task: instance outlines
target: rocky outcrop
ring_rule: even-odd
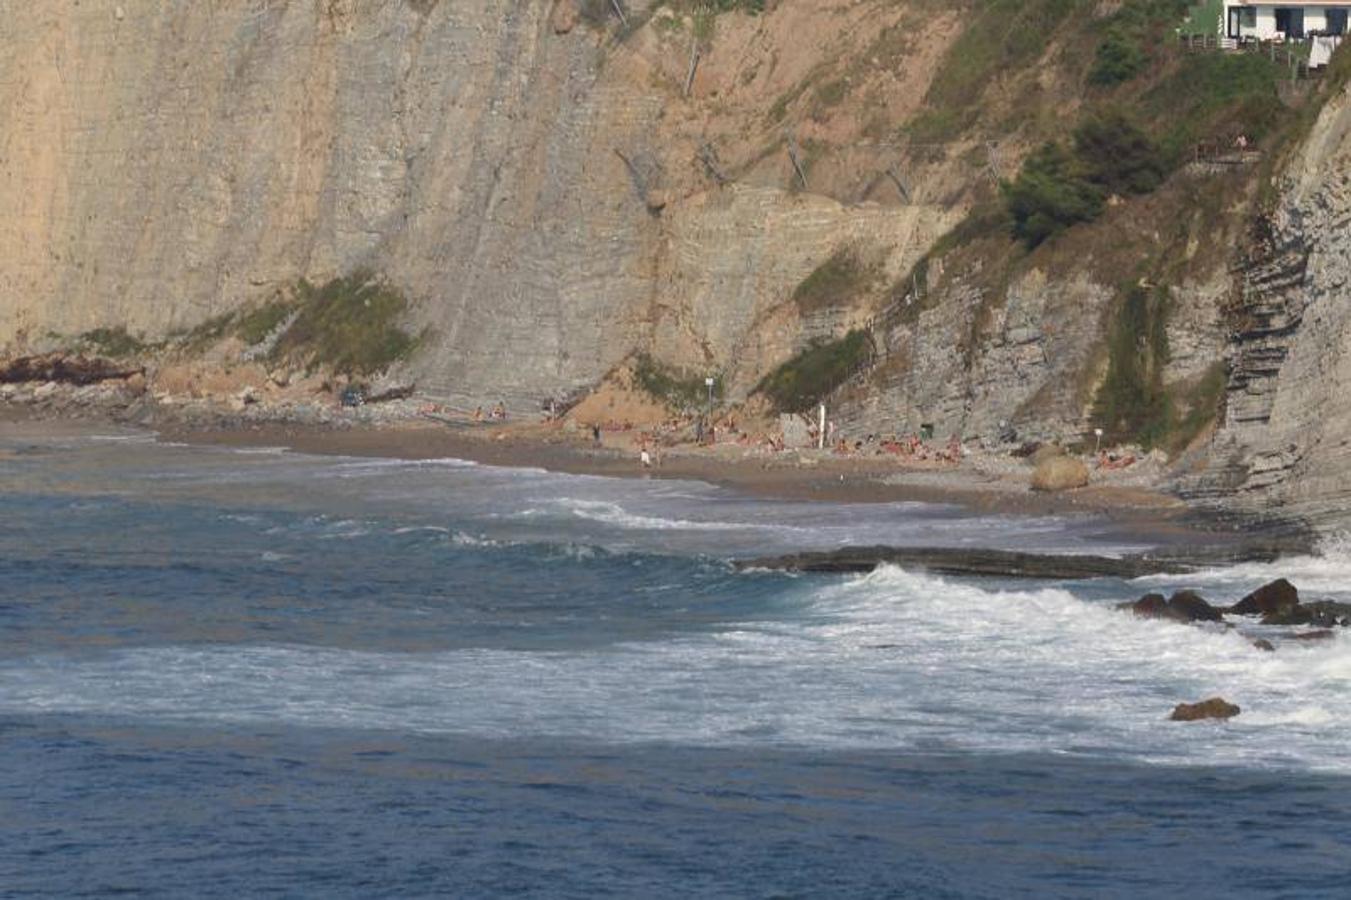
[[[1351,96],[1345,91],[1327,104],[1278,183],[1279,199],[1273,212],[1260,223],[1242,269],[1244,281],[1229,314],[1229,379],[1225,419],[1212,449],[1212,465],[1203,476],[1184,484],[1186,494],[1264,517],[1304,521],[1326,528],[1344,524],[1351,492],[1351,405],[1345,401],[1351,384],[1351,355],[1346,352],[1351,333],[1351,309],[1345,301],[1351,280]]]
[[[1109,557],[1086,555],[1062,555],[981,549],[877,547],[850,547],[832,551],[808,552],[740,561],[738,567],[744,569],[769,569],[817,573],[868,573],[883,565],[893,565],[925,571],[940,575],[1045,579],[1077,579],[1103,577],[1134,578],[1151,574],[1187,572],[1197,567],[1196,562],[1136,555]]]
[[[1198,622],[1218,622],[1223,621],[1222,613],[1194,592],[1185,590],[1174,593],[1172,597],[1165,600],[1162,594],[1154,593],[1147,594],[1134,603],[1123,604],[1117,608],[1129,610],[1139,618],[1162,619],[1183,623]]]
[[[1278,579],[1252,592],[1227,610],[1229,614],[1249,616],[1260,616],[1262,625],[1281,626],[1300,626],[1311,625],[1323,628],[1329,628],[1351,624],[1351,605],[1332,601],[1318,601],[1306,604],[1301,603],[1297,588],[1286,579]]]
[[[1237,716],[1242,711],[1238,705],[1230,703],[1219,697],[1215,697],[1195,703],[1181,703],[1176,706],[1169,717],[1173,721],[1196,721],[1208,719],[1227,719]]]
[[[815,116],[811,190],[793,188],[781,129],[765,122],[765,108],[813,74],[844,64],[908,12],[904,4],[795,4],[762,16],[723,14],[687,97],[684,84],[691,24],[642,7],[628,31],[601,30],[575,2],[350,0],[202,3],[126,0],[110,3],[0,3],[5,29],[0,112],[0,356],[110,325],[153,341],[287,289],[302,277],[318,284],[361,266],[376,270],[412,301],[409,329],[424,336],[421,351],[399,376],[433,399],[504,400],[521,410],[592,385],[626,356],[648,348],[670,364],[725,373],[740,392],[812,335],[788,300],[794,286],[844,242],[880,247],[889,273],[901,272],[961,214],[961,187],[944,184],[944,203],[899,197],[877,178],[895,157],[891,148],[853,141],[856,115]],[[870,95],[899,117],[922,99],[934,58],[959,31],[955,16],[932,15],[896,65],[870,74]],[[824,325],[829,332],[849,327],[864,312],[843,310]]]

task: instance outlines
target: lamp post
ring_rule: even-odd
[[[1094,428],[1095,442],[1095,456],[1100,450],[1100,444],[1103,433],[1103,429],[1099,427]]]

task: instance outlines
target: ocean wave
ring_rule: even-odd
[[[367,474],[382,474],[425,469],[467,469],[480,467],[477,462],[450,457],[443,458],[413,459],[385,458],[343,458],[320,469],[320,474],[335,474],[339,477],[357,477]]]
[[[642,530],[725,531],[748,531],[765,530],[810,533],[812,529],[766,522],[745,522],[703,521],[645,515],[630,512],[616,502],[562,498],[555,503],[578,518],[627,529]]]
[[[1237,601],[1256,588],[1279,578],[1284,578],[1292,582],[1305,598],[1312,599],[1327,597],[1351,597],[1351,547],[1340,538],[1326,541],[1317,554],[1286,557],[1270,562],[1253,562],[1211,567],[1179,576],[1169,575],[1149,576],[1135,580],[1134,584],[1144,587],[1167,586],[1182,586],[1214,592],[1213,602],[1225,605]]]
[[[1276,653],[1261,653],[1235,630],[1142,620],[1060,588],[998,590],[887,567],[867,576],[843,581],[795,580],[784,587],[804,601],[773,619],[746,622],[721,630],[599,650],[533,652],[483,648],[421,653],[379,653],[318,647],[262,646],[138,648],[85,658],[53,656],[0,663],[0,710],[65,711],[228,721],[287,721],[295,724],[489,735],[563,735],[620,743],[655,741],[696,745],[782,744],[795,746],[1077,753],[1176,764],[1204,763],[1351,771],[1344,753],[1343,725],[1351,715],[1351,667],[1345,638],[1314,644],[1282,643]],[[1229,722],[1183,725],[1166,721],[1173,705],[1217,695],[1239,704],[1244,713]]]

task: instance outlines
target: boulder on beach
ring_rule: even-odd
[[[1089,472],[1087,466],[1079,459],[1067,456],[1054,456],[1039,463],[1033,473],[1031,481],[1032,490],[1053,492],[1084,487],[1089,483]]]
[[[1219,697],[1214,697],[1194,704],[1182,703],[1175,707],[1169,718],[1173,721],[1195,721],[1207,719],[1227,719],[1238,715],[1241,711],[1238,705],[1230,703]]]
[[[1241,615],[1260,615],[1279,614],[1299,605],[1298,590],[1287,580],[1282,578],[1262,586],[1245,597],[1232,607],[1229,612]]]
[[[1117,608],[1131,611],[1135,615],[1143,618],[1164,619],[1184,623],[1200,621],[1222,622],[1222,613],[1193,591],[1185,590],[1174,593],[1172,597],[1165,600],[1162,594],[1154,593],[1147,594],[1133,603],[1120,604]]]

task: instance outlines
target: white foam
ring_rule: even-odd
[[[1343,734],[1351,713],[1351,658],[1346,637],[1310,645],[1286,643],[1264,654],[1233,630],[1141,620],[1060,589],[988,590],[891,568],[865,577],[826,585],[802,578],[786,589],[800,601],[801,616],[664,641],[565,653],[477,649],[419,654],[370,653],[327,648],[276,646],[143,648],[89,658],[47,657],[0,664],[0,710],[55,710],[227,721],[267,721],[487,735],[565,735],[613,742],[656,741],[711,745],[782,744],[804,746],[1068,753],[1174,763],[1207,763],[1351,771]],[[1166,720],[1173,705],[1218,695],[1241,705],[1243,714],[1227,723],[1178,724]]]
[[[557,503],[578,518],[623,528],[641,530],[726,531],[766,530],[781,531],[802,531],[807,530],[792,526],[774,525],[761,522],[698,521],[686,519],[675,519],[631,513],[618,503],[613,502],[563,498]]]
[[[1212,601],[1224,605],[1236,601],[1259,586],[1280,578],[1286,578],[1296,586],[1303,599],[1318,599],[1324,597],[1351,597],[1351,556],[1339,549],[1335,552],[1321,552],[1317,555],[1287,557],[1271,562],[1254,562],[1206,569],[1182,576],[1149,576],[1135,581],[1142,586],[1186,586],[1213,592]]]

